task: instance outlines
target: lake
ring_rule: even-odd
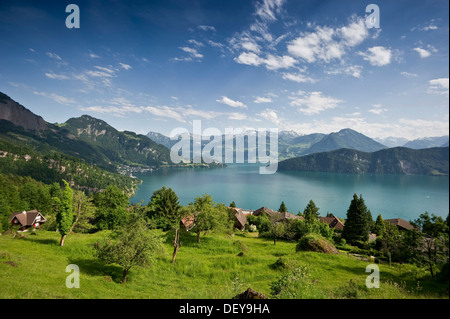
[[[238,207],[255,210],[263,206],[277,210],[283,200],[289,211],[296,214],[305,208],[311,198],[320,209],[321,216],[325,216],[327,211],[345,219],[347,210],[354,193],[362,194],[367,207],[371,210],[374,221],[380,212],[384,219],[391,218],[401,218],[407,220],[413,220],[426,211],[446,218],[449,212],[449,176],[380,175],[376,174],[366,174],[362,175],[350,174],[286,171],[280,171],[270,175],[259,175],[259,166],[250,164],[231,164],[227,167],[209,169],[203,168],[161,169],[149,173],[136,175],[139,179],[143,180],[131,202],[136,203],[142,201],[146,204],[154,191],[164,186],[172,188],[177,194],[182,205],[186,205],[193,201],[196,197],[206,193],[212,196],[215,202],[220,202],[229,205],[233,200]]]

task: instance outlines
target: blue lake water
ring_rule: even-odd
[[[347,210],[354,193],[361,194],[374,219],[381,213],[384,219],[391,218],[402,218],[406,220],[413,220],[426,211],[446,218],[449,212],[449,176],[380,175],[376,174],[355,175],[351,174],[280,171],[270,175],[259,175],[259,166],[248,164],[232,164],[227,167],[210,169],[199,168],[179,169],[162,169],[149,173],[136,175],[143,180],[131,202],[134,203],[142,201],[146,204],[154,191],[164,186],[172,188],[177,194],[182,205],[186,205],[202,194],[210,194],[216,202],[228,204],[234,201],[238,207],[254,210],[262,206],[277,210],[283,200],[289,211],[295,214],[299,211],[303,211],[310,199],[316,203],[322,216],[329,212],[345,219]]]

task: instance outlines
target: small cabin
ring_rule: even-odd
[[[46,222],[45,218],[39,211],[35,210],[30,210],[32,211],[13,212],[9,218],[11,223],[11,225],[18,226],[20,231],[24,231],[31,227],[35,228],[39,228],[42,224]]]

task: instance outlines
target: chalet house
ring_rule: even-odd
[[[195,225],[195,220],[194,216],[190,216],[183,218],[180,222],[180,226],[184,227],[186,231],[190,231]]]
[[[9,218],[12,225],[16,225],[19,226],[19,231],[23,231],[31,227],[38,228],[39,228],[41,224],[45,223],[46,221],[45,217],[39,212],[36,210],[32,210],[30,211],[16,212],[12,213],[10,217]]]
[[[335,229],[336,230],[340,230],[342,231],[344,227],[344,225],[337,217],[333,216],[334,217],[319,217],[319,219],[323,222],[327,223],[330,227]]]
[[[234,218],[235,216],[235,220],[234,227],[242,231],[243,230],[245,229],[245,226],[247,222],[247,218],[245,214],[243,212],[239,210],[240,211],[235,210],[236,212]]]
[[[385,221],[389,222],[391,224],[397,226],[397,228],[401,231],[407,230],[414,229],[414,227],[412,224],[405,220],[398,218],[394,218],[396,219],[386,219]]]
[[[262,214],[262,213],[266,213],[267,215],[272,216],[276,215],[278,212],[272,210],[266,207],[262,207],[258,209],[254,211],[253,210],[253,215],[256,216],[258,216]]]

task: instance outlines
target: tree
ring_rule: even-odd
[[[353,245],[361,244],[363,242],[367,242],[369,237],[369,220],[366,206],[361,194],[359,198],[355,193],[347,211],[347,216],[344,229],[343,228],[342,236],[347,242]]]
[[[152,196],[148,204],[149,210],[148,216],[155,221],[157,229],[158,227],[166,231],[172,229],[174,224],[178,225],[180,220],[180,206],[179,202],[178,197],[174,191],[170,188],[163,186],[162,188],[155,191]]]
[[[311,199],[304,210],[303,215],[307,220],[314,219],[318,219],[320,216],[319,212],[318,214],[319,209]]]
[[[110,185],[102,192],[95,194],[94,199],[94,205],[97,207],[95,223],[98,229],[103,230],[107,229],[112,230],[126,223],[127,219],[128,196],[121,191],[118,187],[114,185]]]
[[[385,223],[381,214],[379,214],[377,218],[372,231],[377,235],[377,238],[382,237],[384,234],[386,230],[386,228]]]
[[[122,284],[126,283],[128,273],[134,266],[146,266],[150,265],[153,259],[154,255],[164,252],[163,244],[161,239],[150,232],[146,224],[143,219],[137,219],[131,223],[118,228],[109,236],[105,242],[96,244],[95,249],[97,257],[109,264],[114,263],[120,265],[123,269]]]
[[[277,238],[279,238],[283,236],[286,230],[286,228],[281,216],[281,214],[278,214],[271,216],[270,221],[271,219],[271,231],[273,238],[274,241],[274,245],[276,245]]]
[[[231,222],[229,221],[227,209],[223,204],[215,204],[212,197],[205,193],[202,197],[198,196],[192,204],[191,202],[193,212],[196,234],[197,232],[197,240],[198,244],[200,241],[201,232],[206,232],[214,230],[221,231],[226,231],[231,230],[232,226]]]
[[[236,205],[234,201],[232,201],[229,206],[229,207],[236,208]]]
[[[285,201],[282,201],[280,207],[278,211],[281,213],[287,212],[287,208],[284,202]]]
[[[69,233],[73,222],[72,209],[73,192],[69,185],[67,181],[63,180],[65,186],[62,195],[62,199],[55,198],[56,202],[60,205],[56,216],[58,229],[61,235],[60,246],[64,246],[65,238]]]
[[[430,216],[428,212],[423,213],[412,223],[420,228],[421,232],[416,231],[418,236],[417,235],[420,245],[416,251],[415,258],[417,264],[428,266],[431,276],[434,277],[436,272],[436,268],[445,264],[448,263],[449,255],[448,246],[449,248],[449,237],[448,232],[449,230],[447,222],[441,217],[433,214]]]

